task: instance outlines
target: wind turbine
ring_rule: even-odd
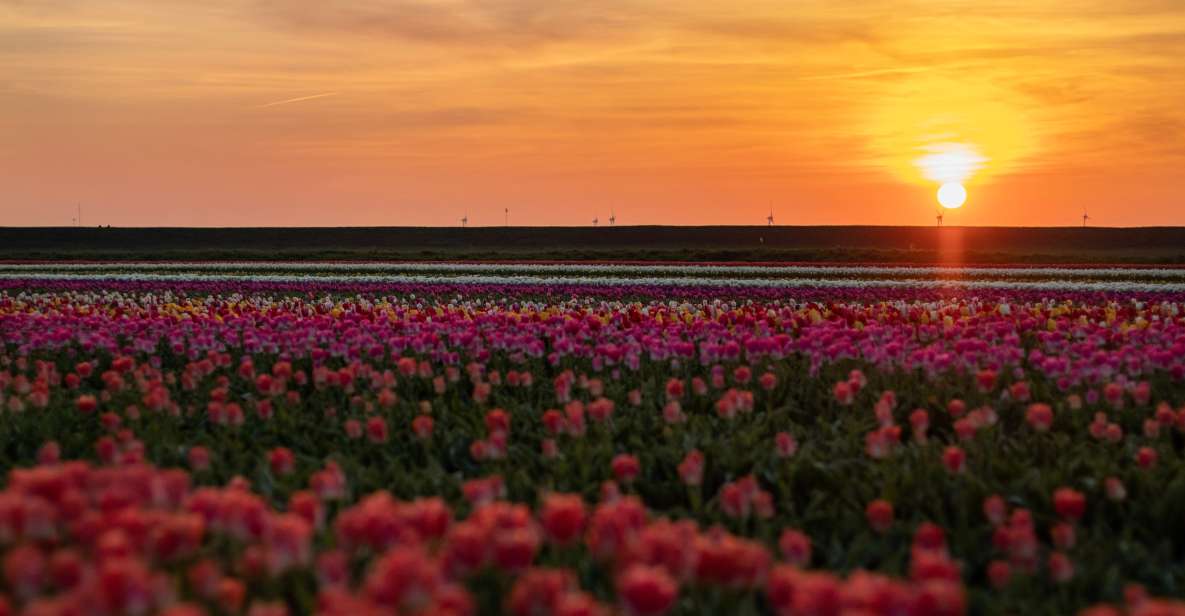
[[[1083,224],[1083,228],[1085,228],[1090,217],[1088,215],[1086,210],[1084,209],[1082,216]]]
[[[937,225],[938,227],[942,227],[943,223],[943,219],[944,215],[942,211],[938,209],[936,217]]]
[[[508,218],[509,216],[509,208],[504,208],[504,220],[505,226],[509,226]]]
[[[599,217],[595,217],[592,219],[592,223],[594,227],[598,225],[599,221]]]
[[[468,220],[468,217],[467,212],[465,214],[460,220],[463,229],[467,227]]]
[[[769,215],[767,217],[767,225],[769,226],[773,226],[774,224],[774,218],[772,206],[771,206]]]
[[[609,225],[611,226],[615,225],[616,219],[614,211],[611,208],[611,214],[608,220],[609,220]]]

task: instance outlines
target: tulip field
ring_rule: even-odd
[[[701,263],[69,262],[0,265],[0,616],[494,614],[522,616],[666,615],[901,616],[1009,615],[1160,616],[1185,614],[1185,272],[1185,268],[1117,266],[916,266]]]

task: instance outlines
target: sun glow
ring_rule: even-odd
[[[866,129],[874,162],[905,181],[923,184],[938,183],[938,202],[947,209],[959,208],[966,202],[968,180],[978,182],[1021,168],[1039,151],[1029,106],[1021,95],[1003,88],[988,78],[971,73],[948,74],[918,73],[904,78],[890,89],[876,106],[870,109]]]
[[[915,164],[922,172],[926,179],[941,183],[937,193],[937,199],[944,208],[953,209],[961,207],[966,200],[967,192],[962,182],[974,174],[986,160],[973,146],[959,143],[943,143],[926,148],[929,153],[915,160]]]
[[[914,161],[915,165],[920,169],[926,179],[942,183],[956,183],[964,181],[977,171],[987,159],[980,155],[974,146],[960,143],[944,143],[925,147],[928,153]]]

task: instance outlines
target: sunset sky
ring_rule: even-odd
[[[946,214],[947,225],[1080,225],[1084,208],[1102,226],[1185,225],[1185,0],[728,0],[357,0],[345,3],[322,0],[0,0],[0,225],[69,225],[80,201],[85,223],[121,226],[454,225],[468,212],[471,225],[501,225],[506,207],[513,225],[584,225],[615,212],[619,224],[763,224],[772,204],[778,224],[934,224],[938,183],[926,156],[963,156],[967,204]]]

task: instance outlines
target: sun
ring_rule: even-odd
[[[944,208],[951,209],[958,208],[964,204],[967,194],[963,184],[956,182],[946,182],[940,186],[937,192],[937,197],[938,201]]]

